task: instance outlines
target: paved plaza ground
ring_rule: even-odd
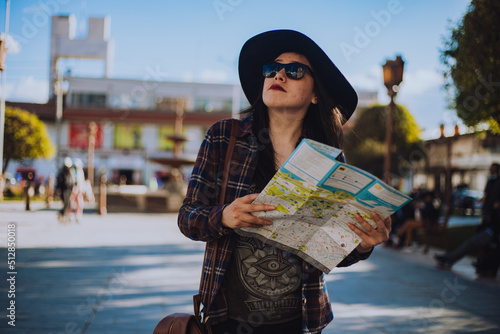
[[[1,333],[151,333],[159,320],[168,313],[192,311],[192,296],[197,291],[203,254],[204,243],[188,240],[178,231],[175,214],[150,214],[116,213],[100,216],[92,210],[87,210],[81,223],[60,224],[56,219],[56,208],[48,209],[41,203],[33,203],[30,212],[26,212],[22,202],[0,202],[0,259],[3,280],[0,285]],[[328,290],[333,303],[335,319],[322,333],[500,333],[500,279],[477,279],[471,265],[472,258],[465,258],[448,271],[436,269],[432,257],[434,249],[425,255],[420,251],[406,254],[390,248],[378,247],[369,259],[348,268],[335,269],[327,276]],[[7,245],[9,224],[15,224],[16,248],[15,274],[9,275]],[[9,326],[8,309],[10,300],[15,300],[15,327]],[[14,287],[6,281],[12,275],[16,279]],[[15,297],[9,297],[9,291],[15,288]]]

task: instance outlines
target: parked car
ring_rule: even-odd
[[[481,213],[482,205],[482,199],[484,196],[484,192],[475,190],[471,190],[467,189],[457,194],[457,210],[460,215],[478,215]]]

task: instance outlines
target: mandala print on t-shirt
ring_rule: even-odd
[[[278,299],[297,289],[300,284],[300,278],[298,273],[300,272],[300,261],[289,253],[280,250],[275,247],[262,243],[252,238],[241,238],[241,245],[235,251],[238,258],[237,264],[241,267],[239,271],[241,281],[248,292],[258,298],[265,299]]]

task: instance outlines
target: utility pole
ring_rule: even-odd
[[[5,92],[6,88],[6,77],[3,71],[5,66],[7,49],[5,44],[8,36],[9,26],[10,0],[6,0],[5,28],[4,39],[0,39],[0,70],[1,80],[0,122],[0,200],[3,199],[3,192],[5,183],[3,165],[3,158],[4,138],[5,116],[5,102],[6,96]]]
[[[57,149],[56,156],[56,169],[60,168],[61,164],[61,154],[60,150],[61,146],[61,133],[63,110],[63,89],[62,84],[63,84],[61,72],[57,69],[56,65],[56,81],[54,85],[54,89],[56,96],[56,151]]]
[[[92,191],[93,191],[94,183],[94,157],[96,138],[97,130],[98,126],[97,126],[96,122],[93,121],[89,123],[88,128],[88,142],[87,165],[87,176],[89,181],[90,181]]]

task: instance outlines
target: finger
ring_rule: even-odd
[[[390,216],[383,220],[382,219],[380,216],[380,215],[373,211],[371,214],[374,220],[377,225],[378,229],[385,229],[390,231],[391,229],[391,218]]]
[[[256,194],[252,194],[246,195],[244,196],[239,198],[240,201],[246,204],[248,204],[254,201],[259,195],[258,193],[254,193]]]
[[[388,217],[384,220],[375,212],[371,212],[371,214],[375,221],[377,225],[377,228],[378,236],[376,236],[377,239],[381,237],[385,242],[388,238],[388,236],[391,230],[391,220],[390,216]]]
[[[368,237],[368,235],[363,231],[355,225],[352,223],[347,223],[348,227],[352,230],[362,239],[364,239]]]
[[[382,230],[387,229],[387,225],[386,225],[384,220],[382,220],[382,219],[376,212],[372,211],[371,214],[374,221],[377,227],[376,229],[378,230]]]
[[[241,217],[241,219],[242,223],[249,224],[257,225],[261,226],[274,224],[273,223],[273,222],[269,220],[257,217],[249,213],[247,214],[243,214]]]
[[[259,193],[255,193],[253,194],[249,194],[243,197],[248,197],[249,199],[254,200],[259,196]]]
[[[250,204],[247,210],[244,211],[248,212],[265,211],[275,210],[275,206],[266,204]]]
[[[390,216],[388,217],[384,220],[384,223],[387,229],[390,231],[392,230],[392,220]]]
[[[355,215],[355,217],[359,224],[364,228],[366,232],[370,232],[374,230],[374,228],[368,223],[365,220],[360,214],[356,212]]]

